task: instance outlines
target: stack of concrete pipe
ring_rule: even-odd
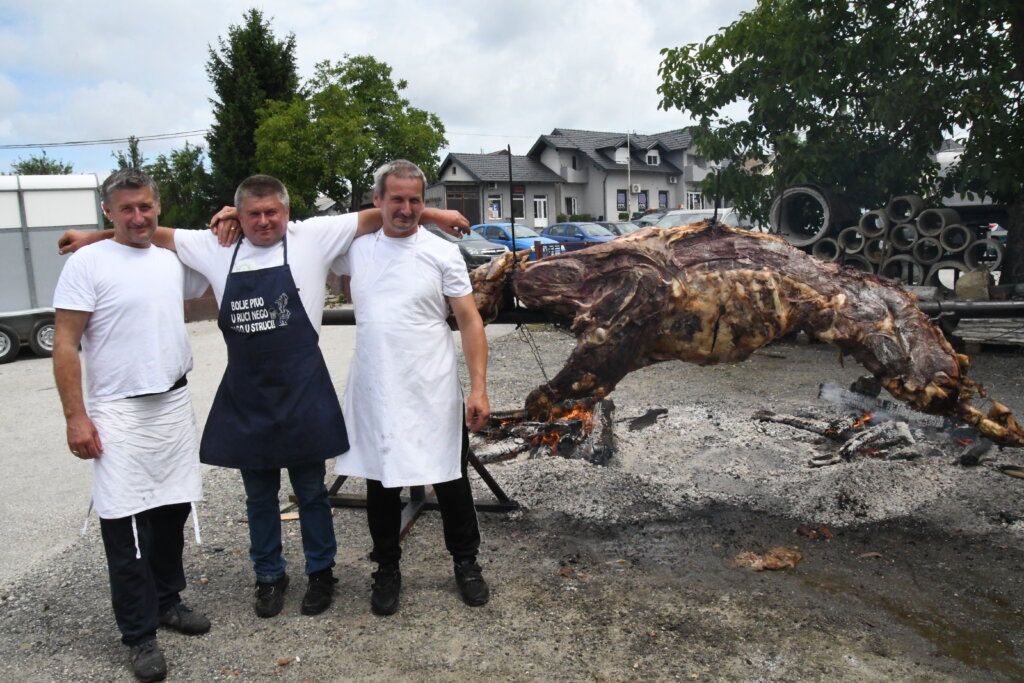
[[[963,225],[957,211],[950,208],[925,208],[923,200],[915,195],[894,196],[885,207],[867,212],[857,218],[840,200],[816,186],[801,186],[787,189],[773,201],[771,216],[773,229],[794,245],[823,260],[839,262],[846,266],[900,280],[910,285],[944,286],[939,275],[945,271],[964,272],[984,268],[997,271],[1003,259],[1004,245],[990,237],[977,238],[975,230]]]

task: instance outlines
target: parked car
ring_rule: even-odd
[[[512,223],[487,223],[472,226],[471,230],[479,234],[489,241],[517,251],[525,249],[533,250],[535,243],[558,245],[557,241],[542,236],[532,229],[524,225],[515,224],[514,228],[515,234],[515,245],[512,241]],[[531,254],[530,260],[535,260],[535,254]]]
[[[654,226],[665,214],[645,214],[645,215],[632,221],[635,224],[640,228]]]
[[[634,232],[640,228],[635,223],[626,221],[615,222],[605,221],[596,221],[596,224],[604,227],[617,236],[620,236]]]
[[[507,252],[507,247],[490,242],[477,233],[471,231],[460,238],[448,234],[435,225],[429,224],[422,226],[429,232],[446,240],[457,244],[469,271],[488,263],[493,259]]]
[[[714,215],[714,209],[691,210],[682,209],[669,212],[654,225],[658,228],[671,228],[710,220]],[[749,221],[739,216],[733,208],[719,208],[718,213],[718,221],[728,226],[746,229],[751,229],[752,225]]]
[[[563,243],[600,242],[608,242],[617,236],[606,228],[592,222],[566,222],[553,224],[541,231],[541,235]]]

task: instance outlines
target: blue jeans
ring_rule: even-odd
[[[245,492],[250,540],[250,555],[257,581],[267,583],[275,581],[284,575],[287,563],[282,554],[281,527],[279,497],[281,476],[281,469],[241,469]],[[325,483],[325,462],[293,466],[287,468],[292,487],[298,501],[300,528],[305,559],[305,574],[311,574],[334,566],[336,543],[331,508]]]

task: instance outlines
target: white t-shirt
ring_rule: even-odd
[[[91,403],[166,391],[192,367],[192,355],[184,320],[183,299],[201,296],[209,284],[199,274],[184,267],[173,252],[153,246],[146,248],[128,247],[109,239],[79,249],[65,263],[54,293],[54,308],[92,312],[81,341],[86,367],[86,394]]]
[[[333,260],[348,250],[358,228],[358,213],[350,213],[345,215],[315,217],[302,221],[289,223],[287,233],[287,259],[304,308],[315,330],[319,335],[322,319],[327,273]],[[182,263],[205,275],[212,287],[218,304],[221,302],[235,247],[220,247],[215,235],[207,230],[179,230],[174,234],[175,248]],[[268,247],[256,247],[243,238],[232,272],[263,269],[284,264],[284,242],[280,241]]]

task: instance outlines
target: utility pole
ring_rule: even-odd
[[[627,129],[626,138],[626,153],[627,157],[626,161],[627,165],[627,216],[626,220],[628,221],[632,219],[632,195],[631,172],[631,160],[630,137],[629,131]]]

